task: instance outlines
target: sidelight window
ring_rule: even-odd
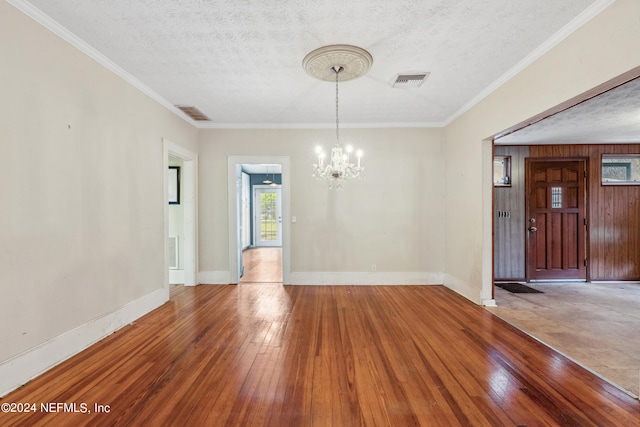
[[[495,156],[493,164],[493,178],[494,186],[511,186],[511,156]]]

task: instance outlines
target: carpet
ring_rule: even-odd
[[[525,285],[518,283],[495,283],[495,286],[499,287],[508,291],[512,293],[544,293],[541,291],[537,290]]]

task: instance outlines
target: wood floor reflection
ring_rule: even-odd
[[[496,287],[495,297],[499,307],[487,308],[499,316],[625,389],[637,397],[640,393],[640,295],[640,283],[548,283],[527,285],[544,292],[540,294],[513,294]]]
[[[213,285],[173,288],[173,300],[3,398],[2,402],[53,402],[99,404],[109,407],[109,413],[0,413],[0,425],[64,425],[323,426],[416,426],[572,425],[576,426],[637,425],[640,414],[639,402],[484,309],[441,286],[289,286],[264,284],[259,286]]]
[[[241,284],[256,283],[283,283],[282,268],[282,247],[260,247],[247,249],[243,251],[243,259],[244,273],[240,280]]]

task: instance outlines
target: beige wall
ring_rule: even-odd
[[[327,183],[313,179],[311,166],[315,162],[314,147],[321,142],[327,150],[335,142],[335,130],[202,130],[200,135],[199,162],[200,271],[229,271],[228,239],[227,156],[289,156],[291,168],[291,215],[297,217],[297,222],[291,225],[291,272],[371,272],[371,264],[376,264],[377,272],[441,272],[444,264],[442,253],[444,234],[442,229],[444,192],[443,129],[346,129],[341,132],[342,141],[363,149],[367,180],[347,182],[345,191],[328,190]]]
[[[0,174],[0,233],[2,264],[0,286],[0,362],[102,316],[163,287],[164,269],[163,136],[192,150],[197,150],[197,130],[84,54],[5,2],[0,2],[0,76],[2,99],[0,106],[0,158],[4,159]]]
[[[414,272],[445,273],[445,283],[475,301],[490,297],[480,291],[491,281],[491,206],[490,145],[482,140],[640,64],[640,3],[635,0],[618,1],[445,129],[344,129],[342,135],[364,150],[368,180],[348,183],[345,192],[332,192],[311,177],[314,146],[320,141],[331,146],[333,130],[198,130],[3,1],[0,5],[0,77],[3,99],[0,109],[0,155],[5,161],[0,169],[0,236],[3,264],[0,291],[0,363],[164,287],[163,137],[199,154],[199,271],[228,271],[227,156],[232,155],[286,156],[290,157],[291,213],[299,220],[291,226],[291,272],[370,272],[373,263],[379,272],[400,273]]]
[[[490,179],[487,171],[490,160],[490,144],[482,141],[503,130],[584,92],[633,68],[640,64],[640,3],[636,0],[617,0],[617,1],[447,127],[445,156],[447,165],[446,174],[446,282],[453,288],[464,289],[463,293],[472,299],[478,299],[484,281],[485,298],[491,279],[491,218]]]

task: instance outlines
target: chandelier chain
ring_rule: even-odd
[[[343,181],[357,177],[364,178],[362,173],[364,169],[361,165],[362,150],[357,150],[355,154],[357,158],[357,163],[351,163],[351,157],[352,147],[348,146],[344,148],[340,145],[339,124],[339,73],[345,70],[341,65],[335,65],[330,69],[335,75],[335,93],[336,99],[335,103],[336,119],[336,144],[331,150],[330,156],[328,161],[325,165],[325,155],[321,147],[317,147],[316,151],[318,155],[318,162],[313,165],[313,176],[319,179],[330,180],[329,188],[343,189]]]
[[[339,113],[338,115],[339,109],[338,99],[339,95],[338,88],[339,74],[341,70],[340,71],[341,66],[335,70],[336,80],[336,145],[339,145]]]

